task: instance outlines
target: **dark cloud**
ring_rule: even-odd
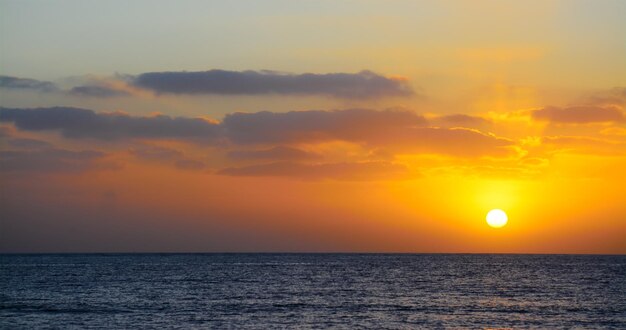
[[[313,180],[330,179],[352,181],[364,181],[405,178],[409,176],[409,171],[404,165],[387,162],[379,162],[344,163],[306,164],[290,162],[280,162],[235,168],[228,168],[220,170],[218,174],[233,176],[268,176],[289,177]]]
[[[271,94],[294,95],[321,95],[340,98],[349,98],[368,99],[395,96],[409,96],[414,94],[406,79],[400,78],[388,77],[369,71],[363,71],[356,73],[298,74],[284,73],[272,71],[239,71],[211,70],[199,72],[150,72],[141,74],[137,76],[119,75],[111,79],[124,84],[128,84],[160,94],[208,94],[231,95],[256,95]],[[104,81],[89,79],[81,85],[73,87],[68,90],[63,90],[51,82],[7,76],[0,76],[0,88],[31,90],[42,92],[60,92],[75,96],[105,98],[132,95],[128,90],[117,88]]]
[[[51,144],[47,142],[39,140],[27,138],[13,138],[8,140],[8,146],[16,148],[25,149],[38,149],[51,147]]]
[[[362,71],[358,73],[298,74],[289,74],[270,71],[237,71],[211,70],[200,72],[154,72],[144,73],[136,77],[132,82],[136,86],[154,91],[158,93],[185,94],[257,95],[262,94],[313,95],[323,95],[341,98],[376,98],[390,96],[406,96],[414,94],[406,80],[386,77],[369,71]]]
[[[0,170],[14,172],[32,171],[43,172],[73,172],[86,170],[94,167],[95,161],[105,156],[104,153],[97,151],[75,151],[53,148],[47,148],[35,150],[6,150],[0,151]]]
[[[446,154],[458,156],[501,156],[511,154],[512,141],[472,129],[426,127],[426,120],[417,114],[406,111],[379,111],[360,109],[337,111],[305,111],[281,113],[264,112],[250,113],[238,113],[227,115],[221,124],[209,122],[203,119],[165,116],[138,117],[117,113],[96,113],[90,110],[60,107],[56,108],[22,109],[0,108],[0,121],[13,122],[17,128],[25,130],[59,130],[65,137],[72,138],[118,139],[125,138],[162,138],[185,139],[201,142],[229,141],[235,144],[247,145],[314,143],[333,141],[345,141],[385,150],[395,153],[423,153]],[[233,153],[234,157],[269,159],[272,155],[284,159],[295,156],[294,150],[278,149],[253,153]]]
[[[124,96],[128,96],[132,94],[128,91],[110,86],[106,81],[88,80],[86,84],[73,87],[68,90],[59,88],[56,84],[47,81],[43,81],[27,78],[22,78],[6,76],[0,76],[0,88],[13,89],[30,90],[40,92],[54,92],[63,93],[75,96],[87,97],[106,98]]]
[[[115,139],[122,138],[184,138],[210,139],[218,136],[219,126],[203,119],[197,118],[173,117],[162,115],[147,117],[135,117],[120,113],[96,113],[90,110],[66,107],[55,107],[51,108],[20,109],[10,108],[0,108],[0,122],[13,122],[17,128],[30,131],[49,130],[59,130],[65,137],[74,138]]]
[[[58,87],[54,83],[46,81],[41,81],[33,79],[21,78],[9,76],[4,76],[0,75],[0,88],[12,89],[31,90],[43,92],[50,92],[57,91]]]
[[[127,96],[131,95],[129,92],[105,86],[89,85],[84,85],[71,88],[69,92],[70,94],[78,96],[94,97],[101,98],[106,98],[122,96]]]
[[[557,123],[578,124],[607,122],[623,122],[625,118],[624,114],[618,107],[610,106],[603,107],[599,106],[574,106],[563,108],[555,107],[548,107],[541,109],[532,111],[531,115],[534,120],[547,121]]]
[[[331,140],[340,140],[359,141],[366,140],[373,134],[385,134],[401,127],[426,125],[426,121],[423,117],[408,111],[377,111],[365,109],[351,109],[339,111],[323,111],[319,110],[278,113],[269,112],[245,113],[236,113],[227,115],[224,119],[222,124],[228,135],[235,142],[244,144],[249,143],[274,143],[311,142]]]
[[[290,147],[282,146],[260,150],[243,150],[233,151],[227,154],[231,159],[244,160],[302,160],[318,158],[318,154],[313,153]]]

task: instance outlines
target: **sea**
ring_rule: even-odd
[[[626,255],[416,254],[276,254],[264,253],[244,254],[0,254],[0,329],[306,329],[310,328],[369,329],[626,329]]]

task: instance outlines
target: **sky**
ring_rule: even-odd
[[[626,43],[626,2],[618,0],[476,1],[144,1],[0,1],[0,252],[345,252],[626,254]],[[484,218],[491,209],[503,209],[509,217],[506,227],[490,228]]]

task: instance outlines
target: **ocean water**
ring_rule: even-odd
[[[555,255],[387,254],[68,254],[64,255],[0,255],[0,329],[63,328],[124,328],[257,328],[364,328],[387,329],[426,328],[581,328],[598,329],[605,328],[626,329],[626,256]]]

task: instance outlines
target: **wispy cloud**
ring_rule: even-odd
[[[626,152],[626,142],[585,136],[546,136],[541,139],[542,147],[547,149],[548,151],[553,152],[602,155],[607,156],[623,156]]]
[[[0,88],[16,90],[27,90],[42,93],[56,93],[74,96],[83,97],[108,98],[133,95],[132,90],[137,88],[128,86],[126,82],[120,79],[120,77],[108,79],[83,79],[83,84],[66,89],[62,88],[58,85],[52,82],[33,79],[7,76],[0,76]]]
[[[75,151],[53,148],[45,148],[47,149],[20,151],[8,150],[0,151],[0,170],[5,171],[39,171],[50,172],[48,171],[70,172],[86,170],[92,168],[93,162],[105,156],[103,152],[89,150],[83,151]]]
[[[227,153],[231,159],[240,160],[299,160],[314,159],[320,157],[320,155],[295,148],[283,146],[278,146],[269,149],[255,150],[238,150]]]
[[[207,165],[205,163],[199,160],[189,158],[181,151],[169,148],[153,145],[139,145],[141,146],[134,147],[129,150],[131,155],[139,159],[159,163],[169,164],[181,169],[194,170],[204,169]]]
[[[407,127],[371,139],[367,144],[389,150],[393,153],[398,154],[413,154],[417,153],[434,154],[442,154],[463,157],[478,157],[482,156],[505,157],[516,155],[515,142],[512,140],[474,129],[460,128],[418,127]]]
[[[52,92],[60,90],[53,82],[36,80],[32,79],[7,76],[0,75],[0,88],[10,89],[27,90],[31,90],[41,92]]]
[[[107,154],[103,152],[94,150],[70,150],[56,147],[48,142],[36,139],[14,137],[9,134],[6,137],[6,144],[0,152],[0,171],[7,172],[64,172],[66,173],[83,171],[95,168],[113,167],[112,163],[107,164],[100,162]]]
[[[435,119],[450,125],[456,125],[464,127],[468,127],[468,125],[480,125],[489,124],[490,121],[482,117],[463,114],[454,114],[450,115],[445,115],[437,117]]]
[[[242,167],[235,168],[235,167],[223,169],[218,174],[233,176],[266,176],[291,177],[314,180],[330,179],[352,181],[363,181],[408,178],[410,173],[407,167],[401,164],[377,161],[378,162],[367,162],[306,164],[290,162],[280,162]]]

